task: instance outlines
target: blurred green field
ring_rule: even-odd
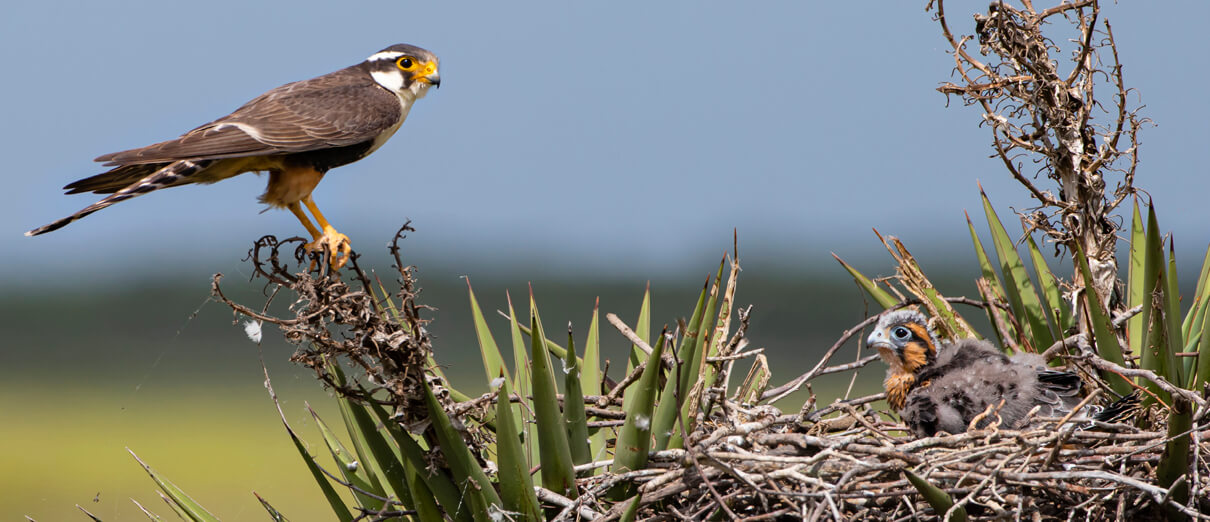
[[[308,400],[331,424],[340,425],[334,403],[305,370],[287,362],[293,348],[269,327],[259,351],[225,307],[208,301],[209,275],[199,271],[186,279],[97,284],[87,289],[7,292],[0,305],[6,349],[0,352],[0,489],[0,519],[85,520],[76,503],[105,520],[142,520],[131,498],[164,516],[170,511],[155,493],[155,485],[125,450],[131,449],[224,520],[267,520],[252,491],[259,493],[295,520],[326,520],[328,508],[287,437],[264,387],[259,357],[263,354],[289,420],[318,454],[326,452],[305,409]],[[838,268],[835,277],[822,278],[749,272],[741,276],[737,304],[755,304],[749,335],[753,347],[764,347],[774,371],[773,386],[785,382],[810,368],[843,330],[861,319],[869,306]],[[437,358],[458,388],[472,395],[487,388],[469,317],[465,280],[457,275],[421,271],[422,301],[438,308],[431,313]],[[565,278],[532,281],[548,330],[572,321],[581,337],[598,295],[602,310],[632,321],[637,314],[646,280],[576,280]],[[699,277],[653,282],[653,330],[690,312],[706,273],[715,267],[704,266]],[[506,307],[506,289],[521,308],[528,291],[525,277],[494,277],[474,280],[476,294],[487,314]],[[602,328],[603,356],[614,361],[609,375],[620,379],[628,343],[611,328]],[[223,282],[228,295],[256,308],[265,302],[261,284],[230,277]],[[844,393],[851,376],[844,374],[817,380],[813,388],[823,402]],[[858,393],[875,390],[885,369],[876,364],[861,374]],[[778,404],[786,411],[796,411],[805,397],[801,393]],[[837,362],[851,361],[858,356],[853,344],[838,355]],[[507,340],[504,320],[494,323],[498,340]],[[282,314],[287,303],[280,298],[272,309]]]

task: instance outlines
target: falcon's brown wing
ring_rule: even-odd
[[[103,155],[95,159],[109,166],[160,163],[183,159],[214,159],[303,152],[367,142],[400,122],[402,108],[397,97],[374,82],[371,76],[356,65],[330,74],[281,86],[268,92],[244,105],[231,114],[190,131],[179,138],[136,149]]]

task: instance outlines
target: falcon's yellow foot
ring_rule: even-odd
[[[349,261],[351,254],[351,246],[349,238],[344,234],[338,232],[330,226],[326,226],[323,230],[322,234],[316,237],[314,241],[305,245],[308,252],[322,252],[326,250],[330,266],[335,270],[339,270]]]

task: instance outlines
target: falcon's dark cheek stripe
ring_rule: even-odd
[[[906,323],[904,326],[911,330],[918,341],[927,347],[928,351],[935,353],[936,349],[931,343],[931,336],[926,326],[921,324],[913,323]]]

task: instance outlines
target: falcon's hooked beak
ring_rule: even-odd
[[[440,84],[440,77],[438,71],[438,64],[435,60],[433,61],[423,63],[421,67],[417,69],[413,77],[415,81],[420,81],[439,88]]]

